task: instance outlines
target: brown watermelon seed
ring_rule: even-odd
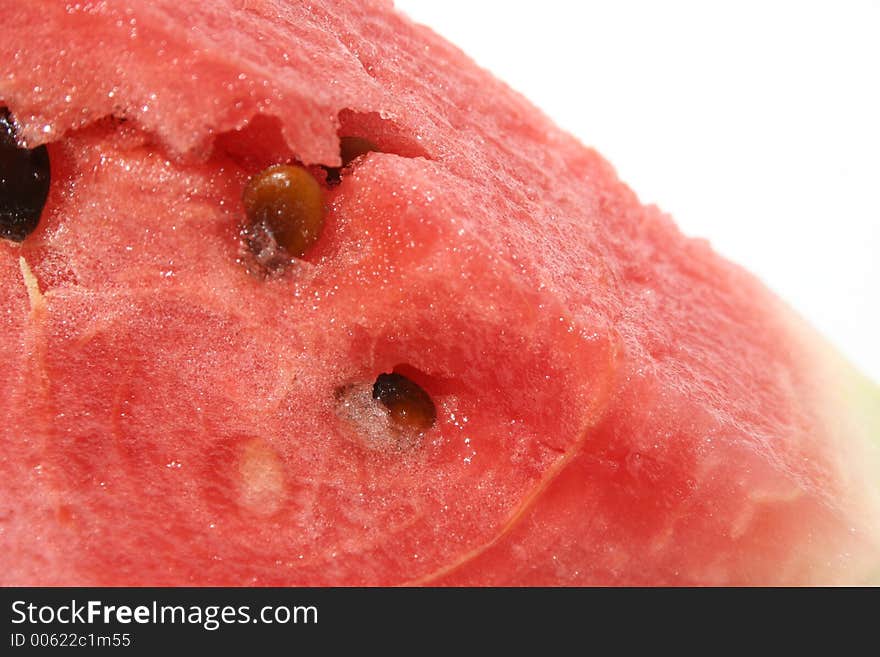
[[[398,427],[421,432],[430,429],[436,421],[436,408],[429,394],[420,386],[409,378],[397,373],[383,373],[378,376],[373,386],[372,396],[388,409],[391,419]]]
[[[23,148],[18,145],[13,122],[6,107],[0,107],[0,237],[14,241],[21,242],[36,229],[47,199],[50,185],[50,168],[48,151],[45,145],[32,149]]]
[[[281,164],[271,166],[250,179],[243,192],[243,202],[248,222],[242,230],[242,236],[248,248],[256,258],[258,263],[268,269],[276,269],[293,258],[301,258],[317,240],[324,223],[324,202],[322,190],[315,178],[305,168],[296,165]]]
[[[342,162],[341,167],[325,167],[327,184],[331,186],[338,184],[341,180],[341,175],[342,169],[348,166],[355,159],[370,152],[379,151],[378,147],[372,142],[362,137],[350,136],[344,136],[340,138],[340,155]]]

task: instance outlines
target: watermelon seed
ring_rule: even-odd
[[[399,373],[383,373],[378,376],[373,386],[372,396],[387,408],[394,423],[399,427],[421,432],[428,430],[433,426],[436,420],[436,408],[429,394],[415,382]]]
[[[247,221],[241,232],[242,242],[260,269],[264,271],[276,271],[289,264],[292,258],[301,258],[317,240],[324,223],[324,205],[321,187],[309,171],[298,165],[279,164],[271,166],[250,179],[243,192],[243,200]]]
[[[48,151],[45,145],[32,149],[20,147],[17,142],[13,123],[7,108],[0,106],[0,237],[14,241],[21,242],[36,229],[48,196],[50,180],[50,171]]]
[[[340,155],[342,162],[341,167],[323,167],[326,173],[326,183],[330,186],[338,185],[341,181],[342,169],[346,168],[357,158],[370,152],[379,151],[378,147],[372,142],[362,137],[350,136],[344,136],[340,138]]]

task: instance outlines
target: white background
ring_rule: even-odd
[[[602,2],[486,0],[397,0],[397,6],[418,22],[429,25],[532,100],[563,127],[606,156],[643,201],[655,203],[673,215],[686,234],[709,238],[716,250],[752,270],[811,321],[875,381],[880,381],[880,96],[880,2],[871,0],[838,2],[726,2],[606,0]]]

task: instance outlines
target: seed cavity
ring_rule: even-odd
[[[380,374],[373,385],[372,397],[386,407],[390,415],[391,420],[397,427],[407,430],[421,432],[428,430],[433,426],[436,420],[436,408],[430,396],[422,387],[402,374],[392,372]]]
[[[312,174],[303,167],[291,164],[280,164],[271,166],[250,179],[243,192],[243,200],[247,221],[241,232],[242,241],[258,269],[268,273],[279,271],[289,264],[293,258],[302,258],[311,246],[317,241],[324,223],[324,204],[322,188]]]
[[[32,149],[23,148],[18,145],[15,133],[14,124],[6,107],[0,107],[0,237],[21,243],[36,229],[48,196],[50,181],[50,171],[48,150],[45,145]]]
[[[356,159],[370,152],[374,152],[379,150],[377,146],[371,141],[362,137],[352,136],[344,136],[340,138],[340,155],[342,162],[341,167],[324,167],[326,174],[326,183],[331,186],[341,183],[342,170],[350,165]]]

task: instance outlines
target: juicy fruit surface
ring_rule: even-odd
[[[0,54],[10,65],[0,90],[29,146],[48,142],[54,181],[39,228],[20,245],[0,241],[0,413],[0,542],[4,584],[687,584],[863,582],[880,568],[880,473],[874,388],[858,406],[834,393],[855,379],[760,283],[698,242],[684,238],[657,208],[643,206],[596,153],[582,146],[448,44],[380,3],[210,2],[195,9],[171,2],[111,3],[16,3],[7,10],[19,28],[0,42]],[[344,163],[338,184],[324,186],[326,217],[316,243],[280,276],[256,277],[238,262],[243,192],[251,176],[280,161],[340,167],[340,137],[361,139],[376,147]],[[430,395],[437,416],[421,433],[402,441],[371,393],[378,376],[395,371],[409,378]]]

